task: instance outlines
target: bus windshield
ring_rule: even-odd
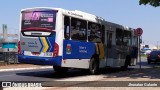
[[[33,11],[22,11],[22,21],[21,21],[22,23],[21,30],[25,30],[33,28],[38,28],[42,29],[40,28],[46,29],[55,30],[56,15],[56,11],[51,10],[45,11],[47,10],[40,11],[36,11],[37,10]]]

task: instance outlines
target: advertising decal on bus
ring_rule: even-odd
[[[64,42],[63,47],[67,47],[65,48],[64,49],[63,54],[63,58],[66,59],[78,59],[76,58],[83,59],[90,59],[91,58],[94,53],[95,55],[96,50],[95,52],[96,48],[95,50],[96,46],[95,48],[95,43],[89,42],[81,42],[66,40],[64,40]]]
[[[22,18],[22,29],[31,28],[32,27],[45,28],[53,30],[55,29],[56,14],[56,12],[54,11],[25,11],[24,13],[23,11]]]
[[[55,35],[52,36],[54,37],[40,37],[33,39],[27,38],[23,38],[22,41],[23,44],[21,44],[22,50],[26,51],[30,50],[28,51],[35,52],[53,52],[55,39]],[[23,42],[24,41],[26,42]]]

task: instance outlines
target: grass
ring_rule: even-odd
[[[147,55],[141,54],[141,57],[147,58]]]

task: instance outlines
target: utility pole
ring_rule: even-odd
[[[159,49],[158,42],[157,40],[157,51]]]
[[[141,70],[141,59],[140,46],[140,42],[141,44],[140,39],[141,34],[142,36],[143,30],[141,28],[137,28],[135,31],[135,35],[137,36],[138,40],[138,57],[140,68]]]

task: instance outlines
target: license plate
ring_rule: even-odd
[[[52,53],[51,52],[48,52],[44,53],[44,56],[52,56]]]
[[[32,52],[32,56],[33,55],[37,56],[41,54],[38,52]]]

